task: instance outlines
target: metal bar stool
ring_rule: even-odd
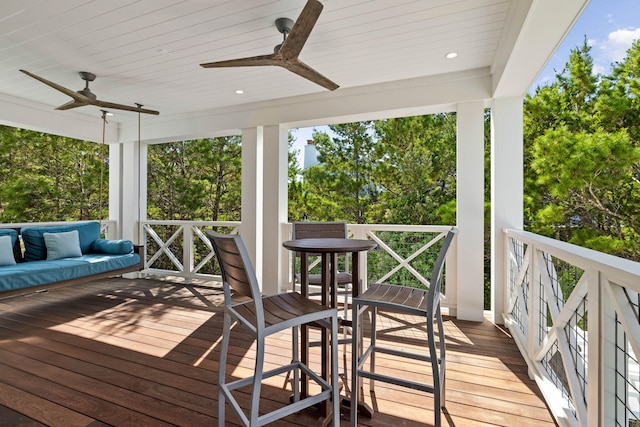
[[[351,426],[357,425],[358,396],[363,394],[358,382],[362,378],[370,378],[370,389],[373,393],[375,381],[380,381],[434,394],[434,402],[435,426],[441,426],[441,410],[444,406],[445,398],[445,342],[440,303],[440,292],[443,267],[447,251],[458,230],[453,226],[446,236],[433,267],[428,290],[417,289],[408,287],[388,284],[373,284],[363,294],[353,298],[352,315],[353,326],[352,339],[352,363]],[[427,337],[426,352],[402,350],[402,346],[386,347],[378,345],[376,338],[376,318],[379,310],[424,317],[426,321]],[[431,366],[432,384],[392,376],[375,372],[375,353],[383,353],[401,357],[429,362]],[[370,344],[366,349],[362,347],[363,328],[361,319],[363,312],[371,310],[371,319]],[[434,324],[437,324],[438,330],[439,352],[436,348]],[[370,359],[370,370],[363,369],[366,359]]]
[[[310,300],[295,292],[290,292],[269,296],[261,296],[255,272],[246,249],[240,236],[220,234],[210,231],[207,234],[211,242],[221,269],[225,300],[225,306],[223,338],[219,366],[219,388],[218,425],[222,427],[225,423],[225,410],[227,401],[244,426],[261,426],[325,401],[331,400],[332,406],[331,414],[334,427],[339,425],[339,409],[337,337],[338,323],[336,309],[327,307]],[[330,330],[331,362],[330,382],[314,372],[305,364],[300,361],[298,334],[300,326],[309,324]],[[252,376],[227,382],[226,373],[227,356],[233,320],[250,332],[256,343],[255,368]],[[260,415],[259,410],[262,380],[292,371],[294,375],[294,391],[292,403],[268,413]],[[290,328],[294,330],[292,362],[287,365],[264,371],[266,337]],[[309,396],[300,396],[299,379],[302,373],[317,383],[321,389],[319,393]],[[251,400],[248,414],[241,407],[232,392],[236,389],[251,385]]]

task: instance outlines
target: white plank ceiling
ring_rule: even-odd
[[[69,102],[69,97],[19,72],[22,68],[76,91],[85,86],[77,72],[90,71],[98,77],[89,87],[101,100],[131,105],[139,103],[164,115],[187,113],[328,91],[280,67],[203,69],[201,63],[270,53],[283,38],[274,25],[275,18],[288,17],[295,20],[306,2],[301,0],[0,0],[0,93],[54,107]],[[413,78],[494,66],[502,49],[510,49],[514,43],[509,32],[509,19],[516,4],[526,0],[323,0],[324,9],[300,55],[301,60],[341,86],[337,91],[364,85],[382,84]],[[76,112],[95,115],[97,107],[80,107]],[[456,51],[457,59],[447,59],[444,55]],[[234,92],[239,89],[245,91],[241,96]]]

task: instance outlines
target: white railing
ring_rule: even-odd
[[[441,244],[451,227],[447,226],[425,225],[393,225],[371,224],[348,224],[348,232],[352,238],[374,240],[378,245],[376,249],[367,253],[361,253],[363,269],[362,275],[365,279],[365,287],[370,283],[388,283],[412,286],[421,286],[428,287],[429,283],[432,263],[436,260]],[[457,251],[449,249],[445,262],[442,295],[443,299],[442,306],[451,313],[455,312],[455,303],[457,260]],[[447,298],[450,294],[454,298]]]
[[[374,240],[378,245],[377,249],[367,254],[361,254],[361,276],[366,287],[367,280],[379,282],[410,283],[414,286],[427,285],[429,277],[422,275],[428,273],[428,261],[439,248],[438,244],[450,228],[449,226],[397,225],[368,225],[349,224],[348,229],[349,237]],[[214,221],[150,220],[142,222],[145,247],[145,273],[160,276],[171,276],[210,279],[212,275],[218,277],[215,263],[210,262],[214,255],[211,245],[206,235],[206,229],[215,229],[222,232],[231,233],[237,232],[241,222],[227,221]],[[102,220],[101,225],[101,236],[113,239],[118,237],[117,222],[113,220]],[[62,225],[84,221],[72,222],[48,222],[0,224],[0,228],[20,228],[29,226]],[[456,258],[455,251],[450,251],[446,263],[449,267],[450,277],[454,276]],[[369,264],[378,266],[377,271],[368,271],[368,261],[373,257],[376,261]],[[283,231],[285,236],[291,236],[291,224],[285,224]],[[290,252],[282,249],[292,263],[293,259]],[[446,286],[442,295],[446,295],[447,291]],[[455,289],[455,284],[448,290]]]
[[[206,229],[215,229],[222,232],[233,233],[237,232],[240,222],[206,221],[185,221],[175,220],[169,221],[156,220],[152,221],[143,221],[143,242],[145,242],[145,272],[152,274],[164,276],[176,276],[188,278],[207,277],[215,275],[214,264],[210,262],[214,255],[212,246],[206,235]]]
[[[365,289],[369,283],[389,283],[428,287],[430,277],[424,277],[430,275],[430,262],[434,261],[440,248],[440,244],[451,226],[421,225],[348,224],[347,229],[348,237],[352,238],[374,240],[377,244],[377,248],[372,251],[360,253],[360,275]],[[445,269],[448,265],[449,277],[454,276],[456,258],[455,251],[449,251]],[[447,276],[445,271],[445,285],[443,291],[444,300],[442,306],[454,309],[455,305],[447,306],[446,295],[446,282]],[[284,236],[292,236],[291,224],[287,224]],[[289,252],[289,271],[295,260],[293,254]],[[319,260],[315,259],[309,265],[310,270],[319,264]],[[289,278],[289,289],[292,289],[292,274]],[[454,285],[449,288],[450,293],[454,290]],[[448,284],[453,284],[454,280],[449,280]]]
[[[537,382],[551,410],[561,426],[603,426],[640,427],[640,382],[636,355],[640,354],[640,264],[531,233],[515,230],[506,230],[507,259],[505,263],[508,279],[505,306],[504,320],[528,364],[530,374]]]
[[[361,276],[366,287],[367,279],[378,282],[409,283],[427,285],[429,277],[424,277],[430,271],[426,267],[439,248],[439,244],[450,227],[445,226],[397,225],[363,225],[349,224],[348,229],[349,237],[375,240],[378,245],[377,249],[369,253],[361,254]],[[214,271],[213,254],[212,248],[206,236],[206,229],[216,228],[225,232],[237,232],[240,222],[186,221],[176,221],[144,221],[143,226],[146,248],[145,271],[152,274],[188,277],[208,277]],[[455,270],[455,251],[451,251],[446,263],[451,271]],[[291,236],[291,225],[286,224],[283,236]],[[289,266],[294,261],[291,253],[282,249],[289,258]],[[378,271],[373,271],[368,268],[373,265],[378,266]],[[293,278],[289,276],[290,287]],[[443,294],[446,296],[446,285]]]

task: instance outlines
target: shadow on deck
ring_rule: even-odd
[[[0,425],[41,426],[147,426],[180,425],[186,426],[215,425],[217,421],[217,385],[219,346],[221,341],[223,296],[220,288],[210,283],[189,284],[155,279],[107,279],[101,281],[0,300]],[[476,323],[447,318],[445,322],[448,355],[446,393],[447,408],[443,418],[444,426],[555,426],[534,381],[528,379],[526,366],[508,332],[490,322]],[[368,402],[377,410],[372,419],[360,418],[361,426],[429,426],[433,419],[431,398],[427,395],[380,383],[376,385],[375,399],[367,395]],[[238,330],[233,336],[227,374],[244,376],[253,370],[253,346]],[[408,332],[398,326],[414,320],[389,314],[383,321],[385,332],[379,336],[401,336],[404,345],[412,347],[424,332],[424,328],[414,328]],[[287,401],[290,393],[283,388],[285,378],[274,378],[263,386],[262,405],[270,409]],[[283,333],[268,341],[267,363],[272,365],[289,361],[290,333]],[[419,364],[378,357],[378,366],[415,378],[420,370]],[[312,410],[289,417],[276,425],[313,425],[318,415]],[[319,361],[319,351],[312,349],[312,360]],[[236,420],[227,410],[228,424]],[[344,414],[342,425],[348,426],[348,414]],[[348,346],[340,349],[350,357]]]

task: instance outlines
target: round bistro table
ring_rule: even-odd
[[[337,309],[337,259],[339,254],[351,254],[352,282],[352,297],[357,297],[361,291],[359,256],[359,252],[365,252],[373,249],[378,246],[374,241],[363,239],[329,238],[307,238],[303,239],[296,239],[283,242],[283,246],[289,250],[302,253],[301,262],[301,294],[308,297],[308,254],[321,255],[321,276],[322,292],[321,300],[322,304]],[[329,334],[327,330],[321,336],[321,374],[323,378],[328,379],[330,367]],[[309,336],[307,327],[302,327],[301,332],[301,361],[307,365],[309,354]],[[362,392],[362,387],[358,386],[359,401],[358,410],[365,415],[371,416],[372,412],[364,403]],[[307,395],[308,387],[307,380],[303,379],[301,386],[302,395]],[[327,406],[325,402],[322,406],[322,416],[327,419]],[[349,323],[344,319],[343,324],[348,327]],[[343,381],[349,381],[346,377]]]

